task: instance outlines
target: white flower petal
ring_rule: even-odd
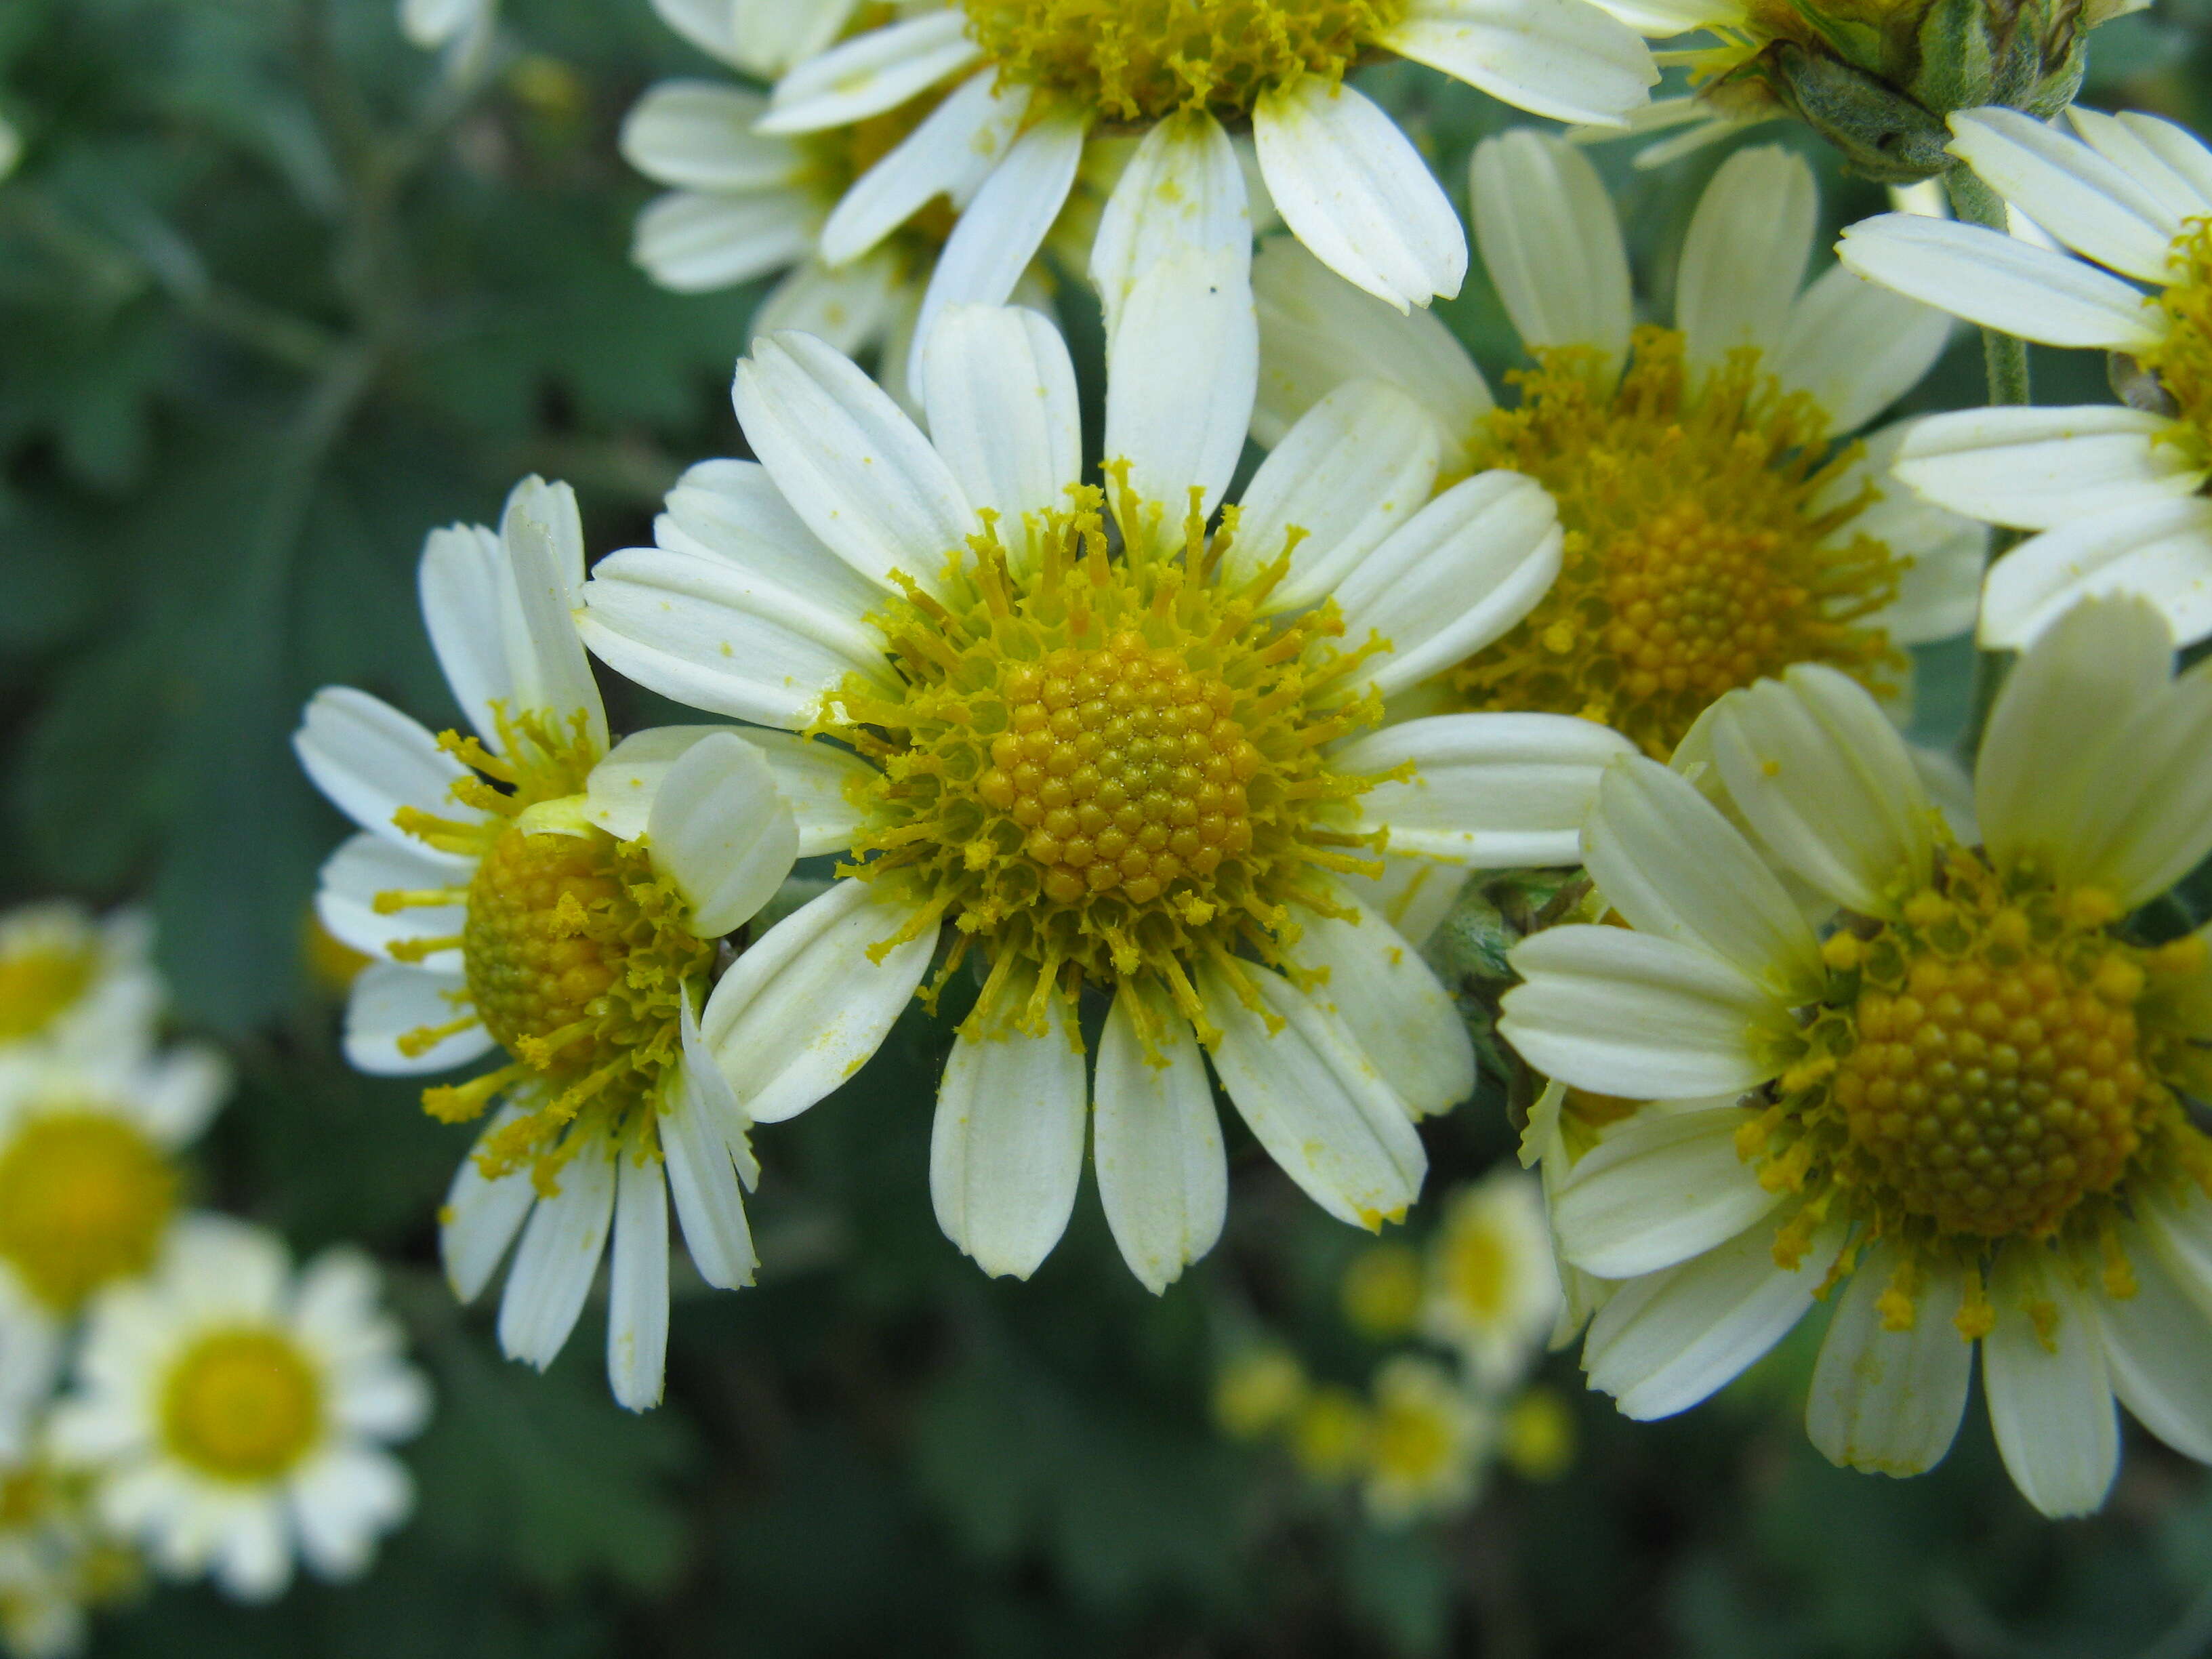
[[[1486,868],[1575,863],[1579,860],[1579,831],[1606,764],[1633,746],[1609,729],[1568,715],[1501,714],[1437,716],[1401,722],[1353,740],[1335,751],[1332,762],[1339,772],[1382,774],[1412,760],[1416,772],[1411,781],[1381,782],[1356,803],[1363,826],[1388,828],[1389,848]]]
[[[2201,1462],[2212,1462],[2212,1370],[2203,1359],[2212,1334],[2206,1315],[2148,1238],[2123,1233],[2135,1288],[2130,1296],[2094,1295],[2088,1298],[2099,1322],[2113,1391],[2130,1411],[2165,1443]]]
[[[935,1214],[945,1236],[988,1274],[1029,1278],[1064,1233],[1080,1180],[1087,1115],[1084,1050],[1067,1000],[1055,990],[1045,996],[1046,1030],[1031,1033],[1004,1022],[985,1036],[963,1024],[944,1070],[933,1121],[930,1157],[930,1187]],[[1026,1005],[1031,986],[1009,986],[1009,999]]]
[[[1437,471],[1441,444],[1431,416],[1412,397],[1380,381],[1358,380],[1336,388],[1305,413],[1254,475],[1239,505],[1237,529],[1226,557],[1229,580],[1245,580],[1282,556],[1292,528],[1306,532],[1291,550],[1290,573],[1267,598],[1271,611],[1304,610],[1328,597],[1393,531],[1427,502]]]
[[[1431,500],[1347,574],[1335,590],[1349,636],[1357,641],[1371,630],[1393,647],[1367,671],[1370,681],[1387,696],[1403,691],[1447,669],[1504,634],[1529,612],[1552,586],[1559,568],[1564,539],[1553,499],[1536,481],[1517,472],[1494,469],[1462,480]]]
[[[325,687],[311,698],[293,740],[295,751],[311,780],[331,803],[363,830],[407,848],[421,846],[393,823],[394,814],[404,805],[435,816],[473,820],[483,814],[451,799],[450,785],[470,774],[459,763],[439,749],[435,738],[418,723],[368,694],[347,687]]]
[[[1982,1342],[1984,1390],[1998,1450],[2021,1494],[2045,1516],[2056,1518],[2088,1514],[2101,1507],[2117,1470],[2119,1453],[2118,1431],[2101,1337],[2086,1296],[2071,1281],[2069,1264],[2022,1240],[2000,1251],[1989,1289],[1996,1324]]]
[[[2033,857],[2050,864],[2069,856],[2092,778],[2133,768],[2133,757],[2112,757],[2118,734],[2165,697],[2172,670],[2172,635],[2158,612],[2143,601],[2116,599],[2087,601],[2064,614],[2024,653],[2008,677],[1990,714],[1976,769],[1976,814],[1989,854],[2001,869]]]
[[[501,746],[492,705],[499,702],[512,711],[522,707],[509,658],[508,641],[523,635],[512,562],[498,534],[480,526],[455,525],[428,533],[418,568],[418,592],[426,628],[445,677],[470,724],[495,753]]]
[[[934,198],[943,194],[957,203],[969,200],[1010,147],[1030,105],[1031,91],[1026,85],[1000,86],[996,70],[986,69],[957,88],[895,148],[854,182],[832,211],[819,239],[821,257],[832,266],[842,266],[869,252]]]
[[[496,1325],[503,1352],[544,1370],[564,1346],[593,1284],[612,1221],[617,1185],[616,1152],[601,1134],[591,1134],[559,1170],[557,1194],[538,1201],[524,1230],[501,1302]]]
[[[1081,422],[1073,368],[1065,343],[1051,323],[1028,308],[961,305],[945,310],[927,340],[923,387],[933,441],[975,507],[997,514],[997,532],[1018,571],[1036,561],[1036,544],[1024,525],[1041,530],[1045,512],[1069,508],[1068,489],[1082,479]]]
[[[240,1601],[258,1604],[274,1601],[291,1583],[293,1563],[280,1498],[272,1491],[250,1489],[225,1504],[210,1566],[210,1575],[225,1593]]]
[[[1811,1307],[1814,1295],[1841,1243],[1840,1229],[1819,1236],[1794,1271],[1776,1264],[1771,1229],[1756,1224],[1712,1251],[1676,1267],[1624,1284],[1595,1316],[1585,1344],[1583,1361],[1592,1388],[1615,1395],[1622,1414],[1641,1421],[1663,1418],[1694,1406],[1733,1379],[1773,1346]]]
[[[1815,1001],[1827,980],[1817,939],[1780,881],[1726,817],[1683,776],[1642,756],[1626,756],[1607,766],[1582,836],[1583,859],[1604,899],[1637,929],[1698,947],[1723,958],[1791,1006]]]
[[[1276,208],[1291,231],[1326,264],[1357,286],[1401,308],[1458,294],[1467,272],[1467,241],[1457,216],[1420,155],[1391,117],[1355,88],[1316,75],[1261,93],[1253,110],[1254,137],[1261,171]]]
[[[1955,325],[1948,313],[1874,283],[1840,265],[1826,270],[1791,304],[1778,356],[1770,365],[1786,390],[1806,392],[1827,416],[1830,435],[1848,434],[1877,416],[1922,380],[1946,349]]]
[[[1929,824],[1929,805],[1905,742],[1870,695],[1849,678],[1823,665],[1800,663],[1789,670],[1782,681],[1763,680],[1717,708],[1711,729],[1714,756],[1731,796],[1765,845],[1799,876],[1838,902],[1869,915],[1890,915],[1897,901],[1891,890],[1901,872],[1917,884],[1931,872],[1934,846]]]
[[[511,677],[520,709],[542,712],[565,724],[578,712],[586,716],[581,734],[595,752],[605,753],[610,738],[602,702],[576,624],[585,578],[582,532],[577,503],[569,486],[532,477],[514,487],[503,515],[501,536],[513,565],[520,633],[507,642]]]
[[[1387,48],[1455,77],[1514,106],[1563,121],[1618,127],[1648,99],[1648,90],[1659,78],[1649,52],[1632,29],[1583,0],[1423,0],[1405,20],[1377,37]]]
[[[766,109],[766,100],[757,94],[724,82],[683,80],[660,82],[648,88],[623,119],[619,138],[620,153],[635,168],[659,185],[710,191],[744,192],[773,190],[793,184],[805,165],[802,155],[789,141],[756,134],[751,129]]]
[[[666,497],[665,513],[654,521],[656,546],[724,563],[781,591],[778,601],[804,613],[798,629],[840,645],[860,661],[872,661],[881,653],[880,637],[860,619],[882,603],[881,583],[854,570],[818,541],[791,507],[764,466],[755,461],[710,459],[690,466]]]
[[[898,935],[913,915],[913,907],[857,880],[842,880],[753,942],[717,984],[701,1020],[707,1042],[750,1120],[781,1122],[815,1103],[857,1072],[879,1045],[927,969],[937,939],[934,927],[884,951],[878,963],[868,952]]]
[[[795,191],[724,194],[680,191],[658,198],[640,213],[633,238],[631,257],[660,286],[679,293],[703,293],[730,288],[798,263],[812,252],[822,210],[810,196]]]
[[[327,1448],[291,1479],[290,1493],[303,1556],[312,1569],[326,1581],[344,1582],[358,1577],[370,1566],[377,1538],[403,1522],[413,1506],[415,1488],[405,1468],[389,1455],[357,1446],[341,1444]]]
[[[684,1058],[660,1107],[659,1122],[670,1191],[693,1263],[706,1283],[721,1289],[734,1289],[752,1284],[758,1262],[744,1206],[739,1170],[732,1157],[732,1136],[743,1137],[744,1116],[734,1093],[708,1051],[687,1002],[682,1012]]]
[[[1109,195],[1090,253],[1089,273],[1100,298],[1109,341],[1118,330],[1124,307],[1139,279],[1164,256],[1198,253],[1220,256],[1238,270],[1249,273],[1253,227],[1248,190],[1239,152],[1217,119],[1204,112],[1178,112],[1154,124],[1139,142]]]
[[[659,1404],[662,1395],[669,1314],[668,1275],[667,1186],[661,1159],[621,1148],[616,1154],[617,1181],[611,1242],[606,1364],[611,1391],[617,1403],[632,1411],[645,1411]]]
[[[2212,213],[2212,151],[2179,125],[2135,111],[2110,116],[2075,104],[2067,110],[2068,119],[2088,145],[2118,167],[2136,186],[2148,191],[2178,220]]]
[[[963,210],[930,276],[906,363],[909,388],[927,404],[927,351],[938,319],[946,308],[957,305],[1000,306],[1010,299],[1068,199],[1084,151],[1088,123],[1074,112],[1058,110],[1024,130]]]
[[[1351,872],[1338,877],[1355,902],[1377,915],[1418,949],[1424,945],[1450,912],[1471,876],[1465,866],[1425,858],[1384,854],[1380,878]]]
[[[799,263],[781,278],[753,313],[750,337],[787,331],[812,334],[843,355],[856,356],[884,341],[894,325],[909,279],[899,254],[893,250],[879,249],[835,270],[814,258]]]
[[[1524,982],[1505,993],[1500,1031],[1537,1070],[1577,1087],[1637,1099],[1690,1098],[1736,1092],[1765,1082],[1781,1071],[1776,1050],[1796,1030],[1786,1006],[1719,957],[1669,939],[1612,927],[1571,926],[1550,928],[1525,939],[1510,955]]]
[[[2143,501],[2071,520],[2045,532],[2000,557],[1991,568],[1985,586],[1980,639],[1986,647],[2019,647],[2036,641],[2049,625],[2086,599],[2123,595],[2140,597],[2155,605],[2181,643],[2192,643],[2212,632],[2212,501],[2189,495]]]
[[[1949,118],[1954,136],[1948,148],[2008,202],[2066,246],[2105,266],[2150,283],[2166,280],[2169,252],[2182,227],[2182,218],[2090,146],[2016,110],[1994,106],[1958,112]]]
[[[649,810],[666,772],[695,744],[714,733],[735,733],[761,753],[771,772],[776,790],[795,813],[799,858],[817,856],[848,848],[860,818],[846,793],[849,786],[874,776],[874,769],[848,751],[784,732],[713,725],[653,728],[628,737],[590,774],[586,817],[619,839],[630,840],[646,833]]]
[[[810,132],[850,125],[889,110],[927,88],[969,68],[980,53],[967,34],[967,18],[959,8],[908,18],[863,33],[796,65],[775,86],[769,114],[758,125],[761,131],[777,134]]]
[[[1785,1194],[1766,1189],[1737,1149],[1736,1133],[1753,1120],[1753,1113],[1730,1102],[1709,1109],[1662,1115],[1643,1112],[1628,1120],[1583,1157],[1555,1194],[1552,1213],[1562,1256],[1572,1265],[1607,1279],[1626,1279],[1667,1269],[1727,1243],[1772,1212]]]
[[[791,4],[788,0],[655,0],[665,17],[672,3],[706,4],[720,15],[719,28],[726,32],[733,50],[727,61],[763,78],[771,78],[816,57],[840,38],[861,0],[810,0],[805,4]]]
[[[1388,921],[1339,885],[1331,896],[1355,915],[1350,921],[1300,908],[1293,912],[1303,931],[1295,952],[1300,966],[1326,969],[1328,979],[1310,994],[1317,1005],[1338,1016],[1391,1088],[1418,1118],[1445,1111],[1469,1097],[1475,1087],[1476,1065],[1473,1046],[1451,998],[1411,942]]]
[[[1936,1260],[1917,1265],[1921,1280],[1911,1298],[1913,1324],[1906,1330],[1887,1329],[1881,1301],[1904,1258],[1893,1244],[1883,1240],[1870,1247],[1842,1290],[1815,1366],[1807,1408],[1808,1435],[1826,1457],[1839,1466],[1901,1477],[1921,1474],[1942,1461],[1955,1437],[1969,1391],[1973,1349],[1953,1323],[1964,1302],[1964,1277],[1958,1267]]]
[[[1914,422],[1893,468],[1897,477],[1934,502],[1990,522],[2039,530],[2120,507],[2143,505],[2191,494],[2203,480],[2203,468],[2191,468],[2179,447],[2155,441],[2172,423],[2164,417],[2118,404],[2060,408],[2010,407],[1965,410]]]
[[[501,1105],[456,1172],[441,1213],[441,1253],[448,1283],[459,1302],[472,1302],[489,1282],[538,1195],[528,1169],[524,1168],[487,1180],[477,1159],[496,1133],[526,1114],[524,1106]]]
[[[1811,252],[1819,198],[1809,166],[1802,157],[1776,146],[1761,146],[1738,150],[1717,171],[1698,202],[1682,246],[1675,305],[1678,326],[1686,337],[1685,358],[1694,369],[1716,368],[1735,349],[1755,346],[1770,364],[1778,359]]]
[[[1291,239],[1273,237],[1263,246],[1251,267],[1263,354],[1252,433],[1262,444],[1279,444],[1297,418],[1339,385],[1359,378],[1379,379],[1405,391],[1431,414],[1448,456],[1462,458],[1477,424],[1493,404],[1490,392],[1465,348],[1432,312],[1417,309],[1403,313],[1347,283]]]
[[[388,957],[390,947],[398,941],[459,936],[467,916],[464,894],[471,872],[465,863],[438,854],[425,848],[404,846],[364,832],[349,838],[324,865],[316,901],[317,915],[332,936],[364,954]],[[414,905],[385,915],[374,908],[376,896],[386,892],[426,893],[451,889],[453,900],[445,904]],[[458,973],[462,966],[458,945],[422,957],[420,966],[433,972]]]
[[[823,544],[869,580],[890,588],[890,572],[900,571],[933,593],[947,565],[977,526],[974,514],[951,471],[909,418],[848,360],[809,336],[788,334],[759,340],[738,367],[732,398],[747,437],[786,501]]]
[[[650,0],[654,12],[670,28],[705,53],[735,68],[757,72],[740,47],[733,29],[733,0]],[[749,0],[735,0],[736,4],[746,4]]]
[[[1532,129],[1520,127],[1479,143],[1471,165],[1470,198],[1474,233],[1486,269],[1525,346],[1530,349],[1576,346],[1597,349],[1611,373],[1625,363],[1633,321],[1631,274],[1618,216],[1602,182],[1583,148]]]
[[[470,1013],[466,981],[459,972],[435,973],[416,966],[376,961],[363,969],[352,982],[345,1016],[343,1047],[348,1061],[360,1070],[380,1075],[416,1075],[445,1071],[472,1060],[494,1048],[493,1039],[478,1024],[441,1037],[418,1054],[402,1052],[398,1042],[414,1032],[447,1027]]]
[[[1094,1159],[1100,1198],[1112,1233],[1133,1274],[1157,1295],[1180,1277],[1185,1266],[1208,1253],[1220,1235],[1227,1200],[1227,1165],[1212,1090],[1201,1050],[1188,1024],[1164,995],[1133,980],[1121,984],[1109,1009],[1097,1054],[1095,1085]],[[1147,1054],[1131,1004],[1144,998],[1157,1060]]]
[[[701,937],[712,939],[732,932],[757,912],[788,876],[797,856],[798,832],[793,809],[777,790],[775,774],[760,750],[733,732],[712,733],[692,745],[669,768],[653,800],[647,834],[655,873],[672,881],[692,908],[688,926]]]
[[[1845,229],[1837,252],[1844,264],[1858,274],[1974,323],[2048,344],[2140,351],[2157,343],[2161,335],[2137,289],[2065,255],[1990,229],[1911,215],[1888,214],[1861,222]]]
[[[1248,1008],[1220,964],[1210,960],[1200,964],[1196,984],[1208,1019],[1220,1030],[1212,1060],[1224,1088],[1257,1139],[1289,1176],[1329,1214],[1371,1231],[1401,1217],[1417,1196],[1426,1170],[1425,1152],[1407,1110],[1340,1018],[1279,975],[1252,964],[1240,964],[1243,977],[1257,992],[1261,1008]]]
[[[1225,253],[1164,255],[1148,268],[1132,288],[1108,349],[1104,459],[1128,462],[1128,486],[1139,501],[1161,511],[1162,523],[1152,526],[1122,525],[1125,536],[1177,538],[1196,490],[1198,511],[1209,516],[1229,483],[1246,440],[1257,376],[1257,326],[1243,258]]]

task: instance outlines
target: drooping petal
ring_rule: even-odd
[[[617,1192],[612,1229],[606,1364],[615,1401],[630,1411],[644,1411],[659,1404],[662,1395],[669,1314],[668,1279],[667,1186],[661,1160],[618,1151]]]
[[[1132,1273],[1157,1295],[1180,1277],[1185,1266],[1206,1254],[1219,1237],[1227,1206],[1227,1167],[1218,1121],[1201,1050],[1187,1021],[1161,994],[1133,980],[1123,982],[1109,1012],[1097,1056],[1095,1085],[1094,1158],[1100,1196],[1110,1229]],[[1149,1003],[1145,1024],[1152,1037],[1149,1053],[1130,1002],[1140,998]]]
[[[459,1302],[472,1302],[491,1279],[538,1195],[527,1168],[519,1169],[493,1179],[485,1177],[477,1158],[501,1130],[526,1115],[523,1106],[509,1103],[499,1109],[454,1175],[441,1212],[441,1254],[448,1283]]]
[[[619,839],[632,840],[647,832],[649,811],[669,770],[697,743],[717,733],[734,733],[763,755],[776,789],[794,813],[798,840],[797,857],[818,856],[848,848],[860,820],[848,793],[848,787],[875,775],[873,769],[848,751],[787,732],[716,726],[654,727],[626,738],[593,769],[587,781],[586,817]]]
[[[616,1153],[603,1137],[591,1136],[560,1169],[558,1193],[538,1201],[524,1229],[501,1305],[496,1329],[503,1352],[543,1370],[556,1357],[574,1327],[593,1283],[612,1221],[617,1185]]]
[[[648,819],[648,846],[655,872],[673,883],[692,908],[688,926],[700,937],[712,939],[732,932],[757,912],[789,874],[797,856],[798,832],[793,808],[777,789],[775,774],[760,750],[733,732],[719,732],[695,743],[669,768],[653,799]]]
[[[744,1117],[736,1097],[706,1046],[687,1001],[681,1012],[684,1058],[662,1103],[659,1121],[670,1190],[690,1254],[703,1280],[719,1289],[735,1289],[752,1283],[758,1262],[744,1206],[739,1170],[732,1156],[732,1135],[741,1135]]]
[[[2086,1297],[2071,1281],[2070,1264],[2057,1257],[2046,1263],[2040,1248],[2018,1240],[2000,1252],[1989,1290],[1996,1324],[1983,1341],[1984,1392],[2000,1455],[2024,1498],[2051,1519],[2087,1514],[2101,1507],[2117,1470],[2119,1453],[2118,1427],[2100,1333]]]
[[[1808,1437],[1826,1457],[1840,1466],[1896,1476],[1919,1474],[1942,1461],[1955,1437],[1969,1391],[1973,1350],[1953,1323],[1964,1301],[1964,1277],[1957,1266],[1937,1260],[1917,1264],[1919,1283],[1911,1298],[1911,1325],[1905,1330],[1889,1329],[1881,1304],[1904,1258],[1894,1245],[1884,1240],[1869,1249],[1838,1295],[1837,1308],[1816,1363],[1806,1412]]]

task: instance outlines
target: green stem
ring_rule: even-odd
[[[1984,326],[1982,332],[1990,405],[2026,405],[2032,402],[2027,342],[2019,337]],[[1953,167],[1946,179],[1953,209],[1959,220],[2009,235],[2009,220],[2005,201],[1966,165]],[[1960,743],[1963,757],[1970,767],[2012,659],[2008,653],[1982,650],[1976,654],[1970,715]],[[1990,538],[1989,557],[1992,562],[2022,538],[2010,531],[1995,530]]]

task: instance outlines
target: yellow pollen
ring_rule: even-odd
[[[39,1035],[88,991],[97,975],[99,963],[97,946],[89,942],[78,946],[42,945],[0,958],[0,1042],[21,1041]]]
[[[2063,1231],[2094,1247],[2142,1181],[2175,1181],[2203,1166],[2203,1145],[2169,1085],[2187,1053],[2182,1034],[2166,1024],[2162,987],[2187,971],[2197,953],[2134,945],[2112,931],[2110,899],[2089,890],[2057,890],[2030,868],[2001,874],[1977,851],[1947,846],[1935,879],[1861,943],[1856,965],[1833,969],[1827,997],[1809,1013],[1808,1054],[1740,1145],[1771,1188],[1804,1194],[1807,1214],[1847,1216],[1905,1248],[1911,1272],[1890,1287],[1882,1311],[1893,1326],[1909,1320],[1917,1260],[1929,1253],[1969,1263],[1997,1242],[2045,1240]]]
[[[1248,113],[1262,94],[1316,75],[1335,85],[1407,12],[1405,0],[964,0],[971,36],[1005,79],[1041,87],[1081,109],[1117,122],[1152,121],[1181,110],[1208,110],[1231,118]]]
[[[1801,661],[1826,662],[1881,691],[1906,663],[1870,617],[1894,599],[1905,566],[1883,544],[1850,527],[1877,497],[1871,489],[1829,501],[1859,450],[1832,445],[1826,416],[1803,394],[1785,394],[1753,350],[1740,351],[1699,383],[1686,369],[1680,332],[1648,327],[1637,331],[1632,363],[1608,394],[1597,356],[1586,348],[1537,351],[1540,368],[1513,375],[1523,394],[1517,408],[1492,411],[1475,437],[1474,466],[1512,468],[1536,478],[1558,501],[1565,541],[1561,574],[1535,610],[1504,637],[1448,673],[1447,684],[1462,708],[1539,711],[1577,714],[1613,726],[1664,760],[1702,710],[1721,695]]]
[[[0,1255],[12,1266],[33,1296],[54,1313],[72,1312],[92,1291],[114,1280],[142,1273],[149,1268],[176,1200],[177,1176],[163,1154],[130,1123],[104,1112],[76,1110],[45,1114],[27,1122],[0,1156]]]
[[[2165,435],[2181,446],[2191,464],[2212,467],[2212,216],[2190,220],[2172,248],[2172,262],[2183,274],[2154,301],[2164,317],[2165,337],[2140,358],[2175,406],[2178,423]]]
[[[163,1440],[171,1454],[204,1475],[238,1484],[258,1484],[280,1479],[293,1469],[321,1437],[325,1390],[318,1370],[286,1334],[265,1328],[244,1327],[212,1332],[196,1340],[176,1361],[162,1389],[160,1414]]]
[[[1037,1030],[1049,990],[1147,979],[1195,1019],[1193,977],[1201,962],[1249,955],[1279,966],[1297,934],[1291,905],[1336,915],[1324,874],[1374,868],[1359,837],[1322,828],[1316,810],[1352,799],[1376,780],[1333,772],[1322,752],[1330,742],[1379,719],[1379,702],[1353,672],[1368,651],[1340,652],[1330,642],[1342,629],[1330,605],[1281,623],[1257,614],[1285,562],[1240,582],[1222,574],[1235,514],[1209,543],[1202,525],[1188,524],[1180,549],[1109,555],[1098,491],[1078,490],[1073,510],[1051,516],[1036,567],[1016,574],[994,532],[976,538],[946,575],[943,604],[915,588],[880,621],[901,684],[894,696],[857,677],[832,696],[817,726],[877,762],[882,770],[855,790],[865,825],[853,844],[862,878],[898,883],[921,907],[911,933],[951,921],[956,947],[928,995],[934,995],[973,944],[991,966],[975,1018],[986,1024],[1006,1013]]]

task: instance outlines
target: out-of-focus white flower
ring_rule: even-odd
[[[57,902],[31,905],[0,916],[0,1056],[25,1052],[138,1053],[149,1042],[167,996],[160,976],[151,962],[152,929],[148,918],[135,911],[119,911],[99,921],[74,902]]]

